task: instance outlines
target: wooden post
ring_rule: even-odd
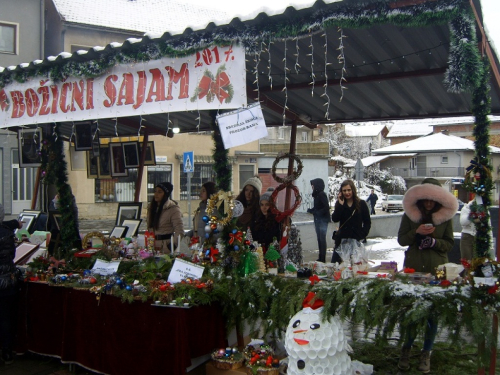
[[[40,166],[37,170],[37,172],[35,180],[35,185],[33,191],[33,195],[31,205],[31,209],[34,210],[36,209],[37,198],[38,196],[40,184],[41,173],[41,169]]]
[[[140,192],[142,181],[144,166],[148,140],[148,133],[146,130],[144,133],[141,152],[140,159],[140,161],[138,169],[138,174],[135,189],[135,193],[134,202],[139,202],[140,196]]]

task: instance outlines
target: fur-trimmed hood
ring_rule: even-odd
[[[439,225],[448,220],[452,219],[458,209],[458,200],[453,194],[447,191],[443,187],[428,183],[414,186],[407,191],[403,199],[403,209],[412,222],[419,223],[422,218],[422,214],[416,205],[419,200],[427,199],[432,200],[441,204],[443,208],[432,214],[432,220],[435,225]]]

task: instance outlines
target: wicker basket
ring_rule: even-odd
[[[259,367],[256,373],[256,375],[279,375],[279,372],[280,374],[279,368],[277,368]],[[247,366],[246,369],[247,375],[255,375],[252,369],[253,368],[251,368]]]
[[[223,370],[234,370],[239,368],[243,366],[243,364],[244,360],[242,359],[238,361],[232,361],[224,360],[226,361],[219,360],[215,360],[215,358],[212,362],[213,366],[218,369]]]

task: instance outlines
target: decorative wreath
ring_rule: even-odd
[[[234,200],[232,194],[220,190],[220,191],[214,194],[208,199],[207,204],[206,212],[210,219],[212,223],[219,224],[225,226],[229,224],[233,217]],[[212,215],[217,207],[220,207],[223,202],[224,204],[225,212],[220,214],[225,214],[225,217],[220,218],[216,215]]]
[[[270,198],[271,204],[271,212],[276,215],[276,220],[279,222],[288,216],[291,216],[296,209],[300,206],[302,198],[298,189],[295,185],[287,184],[283,183],[277,187],[273,192]],[[275,201],[277,196],[279,192],[289,186],[294,192],[295,196],[295,202],[294,206],[289,209],[282,212],[276,208]]]
[[[278,155],[273,163],[271,173],[274,180],[281,184],[289,185],[301,175],[303,168],[303,164],[301,160],[297,155],[288,153],[283,153],[285,154]],[[278,163],[282,160],[292,157],[297,163],[297,170],[290,175],[283,178],[276,175],[276,168]]]

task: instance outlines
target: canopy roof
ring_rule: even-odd
[[[177,35],[166,33],[160,38],[144,37],[72,54],[65,53],[39,61],[0,70],[0,88],[15,80],[21,81],[42,74],[58,79],[81,74],[89,76],[104,74],[109,67],[123,60],[139,62],[165,56],[184,56],[212,45],[220,45],[230,42],[246,47],[246,74],[248,105],[259,99],[262,103],[266,125],[272,126],[304,124],[312,128],[321,123],[352,122],[466,116],[471,114],[471,86],[479,67],[480,50],[492,63],[491,96],[492,114],[500,115],[500,76],[498,72],[498,58],[490,47],[482,26],[482,15],[479,0],[432,0],[368,1],[348,0],[327,4],[319,0],[311,7],[299,10],[289,7],[283,13],[271,16],[264,13],[244,22],[236,18],[226,25],[209,24],[205,29],[195,31],[188,29]],[[210,111],[172,112],[168,118],[178,124],[181,132],[212,130]],[[167,113],[142,116],[149,135],[165,133]],[[118,118],[118,135],[137,135],[140,116]],[[100,136],[115,136],[115,119],[99,119]],[[73,123],[60,123],[63,136],[70,136]]]

